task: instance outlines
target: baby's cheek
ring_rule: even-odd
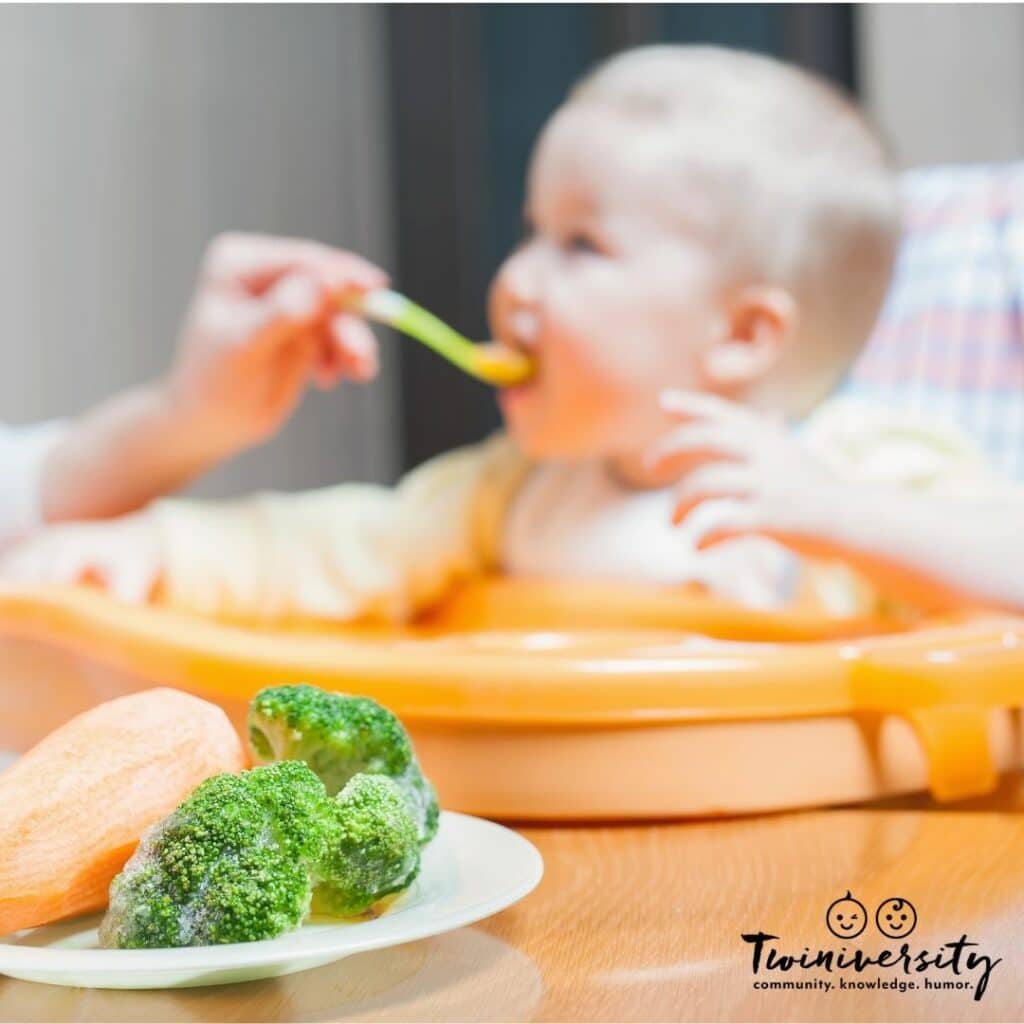
[[[644,401],[644,390],[638,387],[628,362],[620,363],[613,353],[597,351],[588,347],[569,356],[558,374],[552,376],[549,412],[552,422],[558,421],[560,433],[571,438],[571,445],[582,454],[595,456],[605,454],[607,446],[620,444],[624,433],[630,433],[636,407]]]
[[[672,370],[671,340],[658,332],[641,316],[610,316],[603,324],[595,325],[594,332],[573,354],[574,374],[581,386],[597,399],[598,404],[610,409],[625,405],[647,403],[667,385],[665,378]]]

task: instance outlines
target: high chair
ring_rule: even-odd
[[[467,584],[431,616],[406,628],[367,628],[288,623],[271,628],[204,621],[164,609],[121,606],[86,587],[0,591],[0,647],[5,668],[0,684],[0,747],[21,751],[58,724],[92,704],[146,686],[171,684],[220,703],[242,731],[247,700],[263,686],[303,681],[329,689],[374,697],[404,720],[445,807],[507,819],[619,819],[722,815],[866,801],[927,788],[944,802],[986,793],[1022,762],[1020,707],[1024,702],[1024,619],[976,612],[908,627],[895,621],[832,618],[815,612],[759,613],[672,589],[489,579]]]

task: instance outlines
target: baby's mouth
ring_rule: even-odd
[[[539,348],[537,341],[540,325],[536,314],[526,310],[518,310],[509,316],[496,333],[496,342],[502,347],[527,358],[532,366],[532,373],[525,381],[515,384],[513,388],[524,387],[535,381],[539,370]]]

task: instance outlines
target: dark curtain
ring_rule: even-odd
[[[850,5],[805,4],[439,5],[408,4],[388,8],[392,118],[396,167],[397,255],[396,286],[472,337],[486,336],[485,299],[488,282],[504,256],[520,238],[524,178],[531,147],[542,125],[575,81],[598,60],[621,49],[656,42],[706,42],[768,52],[824,74],[855,91],[853,18]],[[413,342],[401,348],[403,465],[408,468],[435,454],[483,436],[499,422],[492,391],[468,379]]]

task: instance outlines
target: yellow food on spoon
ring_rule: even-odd
[[[526,382],[533,374],[535,369],[533,361],[521,352],[498,343],[485,343],[474,346],[473,356],[476,369],[475,375],[479,378],[500,387],[514,386]]]

